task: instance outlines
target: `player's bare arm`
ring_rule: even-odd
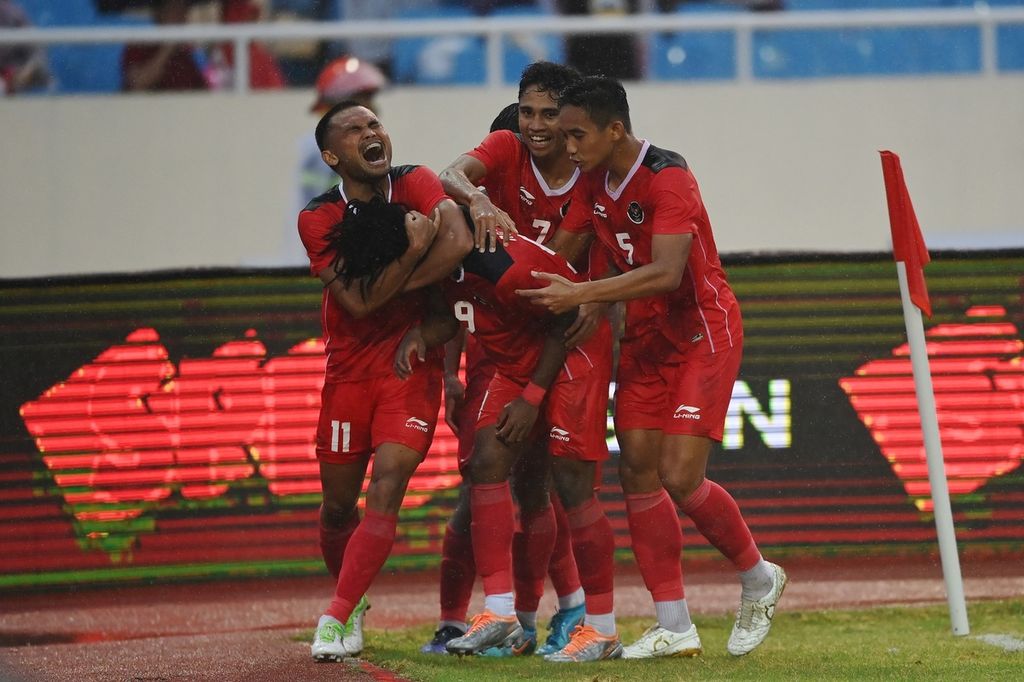
[[[445,420],[452,432],[458,435],[459,431],[458,425],[455,421],[455,417],[459,412],[465,400],[465,394],[466,388],[459,376],[459,367],[465,344],[466,330],[460,327],[456,335],[445,344],[444,357],[444,378]]]
[[[531,378],[530,383],[524,393],[505,406],[501,412],[496,423],[496,436],[503,443],[510,445],[521,443],[528,437],[538,416],[540,402],[561,370],[566,356],[564,340],[565,333],[576,317],[575,310],[554,317],[548,326],[543,348]]]
[[[443,345],[455,337],[459,330],[458,321],[446,305],[439,290],[434,286],[429,292],[428,309],[420,325],[409,330],[398,345],[393,366],[396,375],[403,380],[407,379],[415,369],[411,358],[415,354],[420,363],[425,360],[427,349]]]
[[[693,238],[691,234],[655,235],[652,239],[652,262],[611,278],[575,283],[557,274],[543,273],[534,273],[535,277],[550,282],[549,286],[539,289],[517,290],[518,294],[556,314],[564,312],[585,303],[624,301],[656,295],[670,291],[678,287],[688,258]]]
[[[481,252],[487,249],[493,252],[499,233],[503,243],[507,246],[509,236],[517,232],[514,222],[505,211],[495,206],[487,195],[479,189],[479,185],[487,175],[488,169],[479,159],[465,154],[459,157],[439,175],[444,191],[458,203],[469,207],[475,227],[475,247]]]
[[[418,264],[430,247],[438,230],[438,222],[414,211],[407,216],[405,227],[409,242],[408,248],[399,258],[388,265],[374,283],[367,287],[362,280],[352,281],[346,286],[339,277],[334,267],[326,267],[317,274],[338,303],[351,315],[357,319],[365,317],[380,308],[401,292]]]
[[[425,256],[404,283],[401,291],[412,291],[439,282],[456,268],[473,247],[472,237],[462,212],[453,201],[446,199],[436,207],[431,219],[436,233]]]

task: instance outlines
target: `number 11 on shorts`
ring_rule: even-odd
[[[339,434],[340,436],[341,452],[349,453],[350,443],[350,432],[351,426],[350,422],[341,422],[338,420],[331,420],[331,452],[339,452]]]

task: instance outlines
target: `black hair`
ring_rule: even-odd
[[[346,99],[332,106],[327,112],[325,112],[317,124],[314,135],[318,148],[322,151],[325,149],[327,134],[331,125],[331,121],[334,116],[342,111],[352,107],[365,105],[353,99]]]
[[[328,245],[324,252],[334,251],[334,256],[331,266],[346,288],[354,281],[359,280],[361,294],[365,300],[369,289],[388,265],[399,258],[410,247],[404,221],[408,210],[403,204],[390,203],[379,197],[375,197],[368,202],[356,199],[349,200],[343,220],[333,227],[327,236]]]
[[[514,102],[503,108],[495,118],[490,126],[489,132],[494,132],[500,130],[508,130],[516,133],[520,132],[518,120],[518,102]]]
[[[580,72],[571,67],[547,61],[539,61],[530,64],[523,70],[519,84],[518,98],[521,98],[526,90],[532,87],[541,92],[548,92],[556,102],[562,91],[582,78]]]
[[[575,106],[584,110],[592,121],[600,127],[605,128],[617,119],[621,121],[627,133],[632,133],[628,102],[625,90],[620,82],[611,78],[600,76],[588,76],[567,87],[559,96],[559,107]]]

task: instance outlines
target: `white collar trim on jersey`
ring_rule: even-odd
[[[391,177],[390,174],[386,176],[387,180],[387,185],[386,200],[389,204],[392,200],[392,186]],[[338,186],[339,192],[344,203],[347,205],[349,200],[344,190],[343,182],[339,182]]]
[[[606,172],[605,183],[605,190],[609,197],[614,200],[618,200],[624,190],[643,162],[651,143],[647,140],[642,140],[642,147],[633,165],[623,180],[618,186],[614,192],[609,189],[608,180],[610,171]]]
[[[561,187],[556,190],[551,189],[536,165],[531,154],[530,161],[535,177],[546,196],[561,196],[569,192],[573,187],[580,174],[579,167],[574,168],[573,176]]]

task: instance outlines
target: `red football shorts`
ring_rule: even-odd
[[[657,429],[667,434],[702,436],[718,441],[722,440],[725,419],[742,358],[742,348],[740,344],[717,353],[710,353],[709,344],[704,343],[693,346],[683,353],[680,364],[651,365],[647,360],[634,357],[624,349],[620,357],[615,405],[616,430]]]
[[[406,446],[425,455],[431,443],[440,407],[442,376],[440,365],[426,364],[418,367],[405,382],[390,374],[358,381],[325,383],[322,393],[322,401],[316,437],[316,454],[319,460],[337,464],[354,462],[366,456],[383,443],[395,443]]]
[[[588,461],[602,461],[608,458],[606,435],[608,388],[611,372],[610,355],[607,360],[581,376],[570,380],[563,371],[549,390],[542,406],[542,411],[531,438],[546,443],[552,456]],[[489,385],[477,420],[477,429],[495,424],[502,408],[522,393],[524,385],[497,373]]]

